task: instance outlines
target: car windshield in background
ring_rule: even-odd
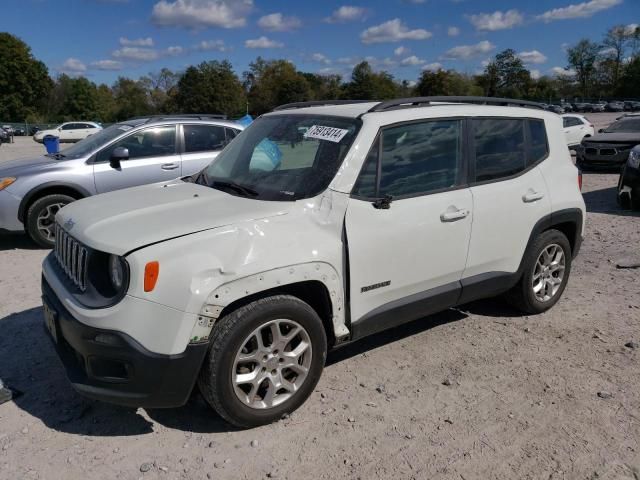
[[[198,179],[199,182],[232,194],[267,200],[289,201],[315,196],[327,187],[339,168],[361,125],[360,120],[349,118],[295,114],[280,114],[263,117],[256,121],[232,142],[203,173]]]
[[[102,146],[131,129],[134,126],[120,123],[111,126],[105,129],[97,131],[97,133],[93,134],[65,149],[61,151],[60,158],[68,159],[86,157]]]
[[[624,118],[614,123],[605,129],[605,133],[622,132],[635,132],[640,133],[640,118]]]

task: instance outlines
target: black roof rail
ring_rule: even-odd
[[[291,109],[295,109],[309,107],[319,106],[342,105],[364,103],[369,103],[376,102],[376,100],[319,100],[315,101],[311,101],[297,102],[285,104],[275,107],[272,111],[279,111]]]
[[[381,102],[371,108],[368,112],[380,112],[405,108],[432,106],[434,102],[443,103],[454,103],[505,106],[514,106],[544,109],[541,104],[529,101],[505,98],[472,96],[428,96],[426,97],[415,97],[395,99]]]
[[[143,123],[148,123],[152,121],[170,120],[191,119],[197,119],[202,120],[215,119],[226,120],[227,116],[223,114],[158,114],[160,115],[155,115],[135,117],[128,120],[147,120]]]

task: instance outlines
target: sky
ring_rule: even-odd
[[[0,10],[0,30],[14,34],[30,45],[35,56],[46,64],[52,76],[64,73],[74,76],[83,75],[95,82],[111,84],[121,75],[135,78],[167,67],[178,72],[203,61],[228,59],[239,76],[256,57],[289,59],[301,70],[320,73],[338,73],[348,78],[354,64],[366,58],[376,70],[386,70],[400,80],[416,80],[423,69],[451,68],[471,74],[479,73],[493,55],[507,48],[514,48],[535,76],[560,74],[566,66],[566,47],[585,37],[599,42],[609,27],[619,24],[632,26],[640,23],[640,0],[377,0],[373,1],[243,0],[21,0],[7,2]]]

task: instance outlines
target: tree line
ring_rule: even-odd
[[[485,95],[544,101],[579,98],[640,98],[640,29],[619,25],[610,28],[600,43],[584,39],[566,49],[567,59],[566,71],[553,76],[535,78],[513,49],[507,49],[498,53],[487,64],[482,73],[473,75],[449,69],[424,70],[415,82],[399,81],[386,71],[375,71],[366,60],[354,66],[350,78],[299,71],[294,64],[286,60],[266,60],[259,57],[238,77],[229,61],[206,61],[178,73],[166,68],[137,79],[119,77],[113,85],[97,84],[84,77],[74,77],[64,74],[52,78],[43,62],[35,59],[28,44],[8,33],[0,33],[0,120],[33,123],[84,119],[109,123],[137,116],[168,113],[220,113],[235,117],[249,113],[259,115],[285,103],[310,100],[333,99],[383,100],[395,97],[441,95]]]

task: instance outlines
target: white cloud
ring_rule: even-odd
[[[336,10],[328,17],[323,20],[328,23],[343,23],[355,21],[360,21],[365,19],[368,12],[366,8],[355,6],[344,5],[340,7]]]
[[[154,5],[151,17],[153,22],[158,25],[191,28],[217,27],[222,28],[238,28],[246,25],[246,17],[253,9],[254,4],[253,0],[161,0]]]
[[[425,60],[421,59],[414,55],[412,55],[401,60],[400,65],[403,66],[417,66],[425,64]]]
[[[454,26],[450,26],[447,31],[448,36],[453,37],[457,36],[460,34],[460,30],[459,28]]]
[[[526,64],[541,64],[547,62],[547,57],[543,54],[535,49],[531,51],[524,51],[517,54],[518,57]]]
[[[285,16],[281,13],[273,13],[260,18],[258,22],[258,26],[267,31],[281,32],[294,30],[301,27],[302,23],[299,18],[292,16],[289,17]]]
[[[395,59],[387,57],[380,59],[376,57],[372,56],[366,56],[363,60],[367,61],[372,67],[377,68],[383,67],[386,68],[392,68],[397,67],[398,63]]]
[[[533,69],[531,70],[530,71],[530,75],[532,79],[536,80],[540,78],[541,76],[541,72],[537,69]]]
[[[395,49],[394,48],[394,53],[396,56],[400,56],[408,54],[410,51],[410,49],[406,47],[402,46],[400,46]]]
[[[640,26],[639,24],[633,23],[634,24],[630,24],[625,27],[625,34],[630,35],[634,34],[635,32]]]
[[[464,60],[489,53],[496,46],[489,41],[485,40],[473,45],[465,45],[453,47],[444,54],[444,58],[460,60]]]
[[[379,25],[373,26],[363,31],[360,36],[362,42],[366,44],[392,42],[398,42],[404,40],[421,40],[430,38],[433,35],[429,31],[422,29],[415,29],[411,30],[397,18],[383,23]]]
[[[277,48],[281,48],[285,45],[283,43],[270,39],[265,36],[262,36],[256,39],[250,39],[245,41],[245,48],[258,49]]]
[[[193,48],[202,51],[215,51],[224,52],[229,49],[225,44],[223,40],[203,40]]]
[[[149,48],[135,47],[123,47],[112,52],[112,56],[123,60],[142,61],[152,61],[158,59],[160,55],[157,50]]]
[[[433,62],[435,63],[430,63],[423,66],[421,70],[437,71],[442,69],[443,67],[443,65],[442,64],[438,62]]]
[[[98,70],[112,71],[116,71],[121,70],[123,66],[122,62],[114,60],[105,59],[105,60],[94,61],[90,65],[91,68]]]
[[[585,2],[576,4],[572,4],[566,7],[552,9],[536,17],[537,18],[547,23],[552,21],[559,20],[590,17],[600,11],[608,9],[620,4],[624,1],[622,0],[592,0]]]
[[[184,53],[185,53],[185,49],[183,47],[179,46],[170,46],[162,52],[164,55],[169,56],[178,56]]]
[[[81,75],[85,73],[87,69],[86,65],[78,59],[71,57],[66,59],[62,65],[58,70],[60,73],[64,73],[68,75],[73,76]]]
[[[150,37],[135,39],[129,39],[125,37],[120,37],[119,42],[121,46],[133,46],[150,47],[154,47],[154,40]]]
[[[311,57],[311,58],[314,62],[321,63],[327,65],[331,63],[331,60],[325,55],[321,53],[314,53]]]
[[[559,77],[573,77],[577,74],[574,70],[570,69],[566,69],[562,67],[557,66],[552,68],[549,71],[553,74]]]
[[[491,59],[486,59],[482,61],[481,62],[481,66],[485,68],[491,63]]]
[[[492,13],[485,13],[470,15],[468,17],[470,22],[480,31],[494,31],[508,29],[512,28],[523,23],[524,17],[518,10],[512,9],[505,12],[500,11],[496,11]]]

